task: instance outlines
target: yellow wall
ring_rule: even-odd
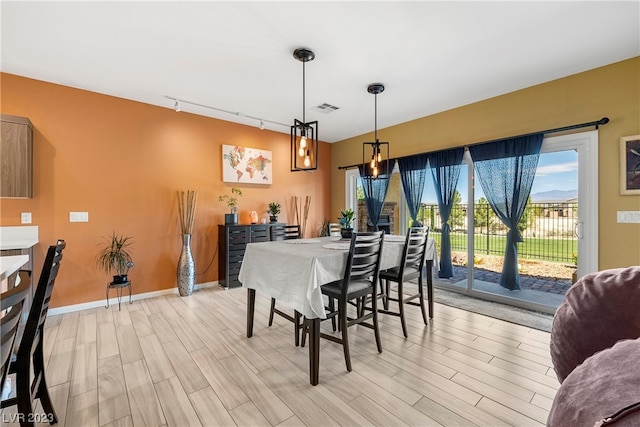
[[[640,196],[619,196],[619,137],[640,134],[640,57],[631,59],[465,106],[384,129],[378,130],[379,139],[390,142],[391,158],[460,146],[516,135],[598,120],[608,116],[610,123],[600,128],[598,160],[599,164],[599,269],[605,269],[640,264],[640,224],[617,224],[617,211],[640,210]],[[367,134],[332,144],[332,217],[336,217],[344,203],[344,172],[337,167],[361,162],[361,142],[371,140],[372,134]]]
[[[135,294],[175,287],[177,263],[181,248],[176,191],[190,189],[199,191],[192,245],[197,273],[196,284],[218,280],[217,229],[228,209],[218,201],[219,194],[229,194],[232,185],[222,182],[221,144],[232,145],[271,150],[273,155],[273,185],[238,184],[244,193],[238,204],[241,224],[250,222],[249,211],[256,210],[261,215],[266,211],[268,201],[279,201],[283,206],[280,222],[295,222],[292,209],[292,196],[311,196],[311,207],[307,225],[307,236],[317,235],[317,228],[330,213],[329,172],[330,144],[320,144],[319,163],[320,169],[314,173],[289,172],[289,135],[190,114],[7,74],[1,74],[1,113],[29,117],[34,127],[34,199],[0,199],[0,226],[20,225],[20,212],[32,212],[33,224],[39,226],[40,244],[34,248],[35,270],[38,278],[47,246],[62,238],[67,241],[67,247],[52,299],[52,307],[104,299],[106,282],[111,278],[96,268],[95,258],[103,238],[114,231],[134,237],[133,255],[136,265],[130,272]],[[69,211],[88,211],[89,223],[69,223]],[[205,271],[215,254],[211,268]]]

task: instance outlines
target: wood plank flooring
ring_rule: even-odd
[[[399,318],[380,314],[383,352],[378,355],[372,330],[358,326],[349,329],[353,371],[346,372],[341,345],[321,339],[320,382],[315,388],[309,384],[307,348],[294,347],[293,325],[277,315],[273,327],[267,327],[269,299],[257,294],[254,337],[246,339],[246,289],[207,288],[195,291],[191,297],[163,296],[122,305],[122,312],[115,305],[50,317],[46,322],[45,349],[48,385],[61,426],[347,426],[543,426],[558,386],[549,355],[550,334],[435,303],[435,319],[425,327],[418,307],[407,306],[409,338],[403,338]],[[0,413],[3,425],[13,425],[15,409],[9,408]],[[323,330],[329,331],[329,322],[323,322]]]

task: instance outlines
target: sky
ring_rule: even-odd
[[[576,151],[572,150],[540,154],[537,170],[532,189],[531,194],[553,190],[570,190],[578,188],[578,156]],[[462,203],[466,202],[468,191],[467,185],[468,167],[463,163],[458,183],[458,190],[462,197]],[[429,204],[437,203],[436,195],[430,172],[427,177],[427,181],[423,195],[422,202]],[[477,201],[484,196],[479,182],[476,178],[475,183],[476,188],[474,200]]]

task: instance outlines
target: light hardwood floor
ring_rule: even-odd
[[[398,317],[380,315],[383,353],[377,354],[372,330],[360,326],[349,328],[353,371],[346,372],[341,345],[321,339],[320,384],[314,387],[309,384],[307,349],[293,346],[293,325],[277,315],[272,328],[267,327],[269,299],[257,295],[254,337],[246,339],[246,289],[207,288],[195,291],[191,297],[165,296],[123,304],[120,313],[116,305],[49,317],[46,324],[45,353],[48,385],[61,426],[299,426],[415,425],[420,426],[525,426],[544,425],[558,384],[553,371],[549,351],[549,334],[436,303],[435,317],[428,327],[423,324],[418,307],[407,306],[409,338],[404,340]],[[2,425],[12,425],[11,410],[2,412]]]

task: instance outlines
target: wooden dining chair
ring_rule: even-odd
[[[272,241],[276,241],[285,240],[285,224],[274,224],[269,227],[270,236],[270,240]]]
[[[303,326],[303,320],[302,316],[299,312],[294,310],[293,316],[276,308],[276,299],[271,297],[271,301],[268,326],[272,326],[274,317],[274,313],[294,323],[294,330],[295,334],[294,339],[295,346],[299,346],[300,342],[300,332]],[[271,226],[271,241],[277,241],[297,239],[301,238],[301,230],[299,225],[279,225]]]
[[[326,307],[327,313],[326,319],[338,318],[340,337],[321,332],[320,337],[337,343],[342,344],[347,371],[352,371],[348,338],[348,328],[358,324],[373,329],[378,352],[382,352],[377,313],[377,290],[382,252],[384,231],[352,233],[350,246],[343,278],[321,286],[322,294],[327,296],[330,302],[337,301],[337,309],[332,308],[333,304]],[[349,301],[366,301],[370,303],[371,307],[364,307],[360,310],[355,310],[355,317],[348,317]],[[370,318],[373,323],[366,323]],[[303,334],[307,332],[305,327]]]
[[[34,426],[33,407],[33,400],[40,399],[43,412],[50,424],[55,424],[58,420],[50,398],[46,382],[45,367],[43,353],[44,325],[46,320],[51,296],[62,258],[62,253],[66,245],[63,240],[58,240],[56,245],[49,246],[24,330],[23,334],[19,341],[19,345],[16,359],[11,362],[9,369],[9,374],[16,374],[16,396],[2,401],[0,405],[1,408],[17,405],[18,412],[21,416],[20,426]],[[33,369],[33,380],[30,382],[30,373]]]
[[[285,225],[284,230],[284,238],[285,240],[296,239],[302,238],[301,229],[300,225]]]
[[[388,314],[400,317],[403,333],[406,339],[408,337],[404,311],[404,304],[420,306],[424,323],[428,324],[425,306],[423,288],[423,269],[425,258],[426,248],[429,230],[428,227],[413,227],[408,230],[404,245],[402,257],[399,266],[380,271],[381,292],[384,308],[379,310],[380,313]],[[406,282],[417,279],[417,294],[406,296],[404,294],[404,285]],[[397,282],[397,297],[391,297],[389,282]],[[398,311],[391,311],[389,308],[389,301],[393,301],[398,303]],[[419,299],[419,302],[415,302],[414,299]]]
[[[2,316],[0,323],[1,339],[0,362],[2,363],[1,370],[0,390],[4,390],[4,387],[8,374],[14,347],[26,298],[30,297],[31,285],[31,279],[25,270],[19,273],[20,280],[19,285],[11,288],[0,294],[0,316]]]

